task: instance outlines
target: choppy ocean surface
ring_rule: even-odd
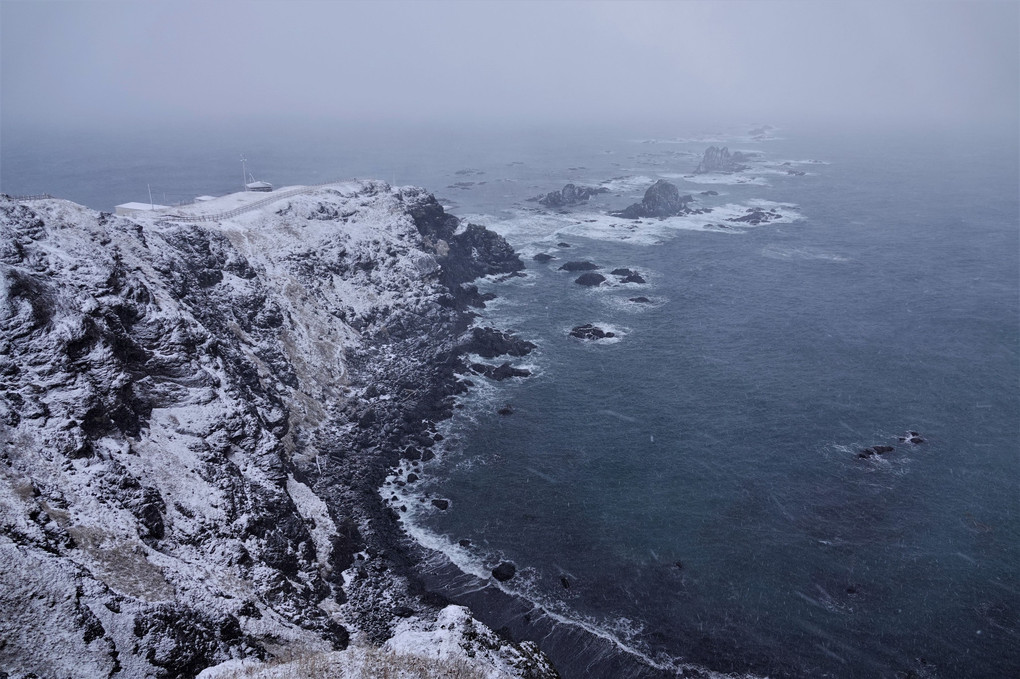
[[[850,134],[784,129],[757,141],[740,129],[691,138],[689,130],[460,131],[323,129],[178,130],[144,134],[42,135],[5,130],[0,191],[16,194],[49,193],[104,210],[130,200],[169,202],[236,190],[243,151],[256,175],[279,186],[358,176],[426,186],[453,212],[501,232],[525,256],[526,277],[484,284],[499,295],[478,322],[513,330],[539,348],[517,362],[534,376],[492,384],[480,377],[446,430],[445,450],[402,503],[411,533],[447,552],[463,569],[482,574],[503,559],[516,563],[519,574],[504,586],[561,614],[601,627],[647,658],[781,677],[1003,677],[1020,675],[1020,208],[1016,133]],[[713,212],[684,218],[630,222],[605,215],[634,201],[658,178],[666,178]],[[723,177],[690,176],[703,150],[712,144],[760,154],[747,172]],[[526,200],[570,183],[610,188],[584,206],[558,212]],[[557,267],[574,259],[600,265],[610,284],[586,289]],[[778,210],[781,219],[751,228],[728,220],[755,206]],[[570,328],[587,322],[615,332],[612,341],[585,342],[569,336]],[[647,282],[623,284],[610,270],[632,268]],[[426,494],[451,500],[446,512],[416,500]],[[861,458],[862,449],[890,445],[892,452]],[[908,431],[920,432],[924,444],[898,441]],[[530,258],[541,251],[557,258],[544,264]]]

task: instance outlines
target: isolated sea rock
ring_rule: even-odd
[[[600,268],[597,264],[589,261],[569,261],[559,267],[559,270],[571,272],[596,270]]]
[[[649,298],[642,296],[635,297],[629,298],[629,301],[635,303],[647,304],[652,302]]]
[[[549,192],[543,196],[532,199],[547,207],[554,208],[559,208],[573,206],[582,203],[587,203],[592,196],[608,192],[608,189],[603,187],[596,187],[578,186],[572,183],[568,183],[561,190]]]
[[[537,253],[531,258],[535,261],[542,262],[547,262],[555,258],[553,256],[546,253]]]
[[[583,325],[574,327],[569,334],[574,337],[585,340],[596,340],[614,338],[615,334],[610,331],[606,331],[600,327],[590,324]]]
[[[603,275],[593,272],[589,272],[583,274],[576,279],[574,282],[582,286],[595,287],[600,285],[607,280]]]
[[[689,195],[681,196],[677,187],[666,180],[661,179],[647,189],[641,202],[633,204],[621,211],[610,213],[614,216],[629,219],[652,218],[666,218],[689,213],[688,204],[693,201],[693,197]]]
[[[729,173],[738,172],[748,169],[743,163],[749,162],[751,156],[738,151],[731,154],[727,147],[710,146],[704,153],[702,159],[693,174],[720,173]]]

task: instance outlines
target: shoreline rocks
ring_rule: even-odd
[[[608,189],[604,187],[596,187],[578,186],[572,183],[568,183],[560,191],[553,191],[541,196],[530,199],[550,208],[560,208],[574,206],[583,203],[587,203],[592,196],[608,193]]]

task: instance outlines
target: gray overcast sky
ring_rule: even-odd
[[[963,2],[478,2],[176,1],[133,2],[0,0],[1,112],[5,123],[78,121],[85,124],[291,116],[322,119],[592,121],[688,119],[769,120],[775,118],[842,121],[886,119],[934,121],[1017,120],[1020,82],[1020,2]]]

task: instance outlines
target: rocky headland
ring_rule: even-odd
[[[54,198],[23,203],[0,197],[0,583],[0,664],[5,676],[192,677],[207,668],[322,653],[335,666],[396,648],[396,640],[413,638],[421,648],[442,642],[453,660],[484,676],[551,677],[557,674],[535,644],[495,634],[422,578],[421,560],[378,490],[401,459],[425,465],[438,438],[434,424],[451,413],[471,355],[520,356],[532,345],[496,329],[469,330],[473,308],[486,300],[469,282],[476,277],[518,271],[524,265],[503,238],[479,226],[462,225],[423,190],[363,181],[319,188],[225,220],[112,216]],[[494,380],[517,368],[492,367]]]

